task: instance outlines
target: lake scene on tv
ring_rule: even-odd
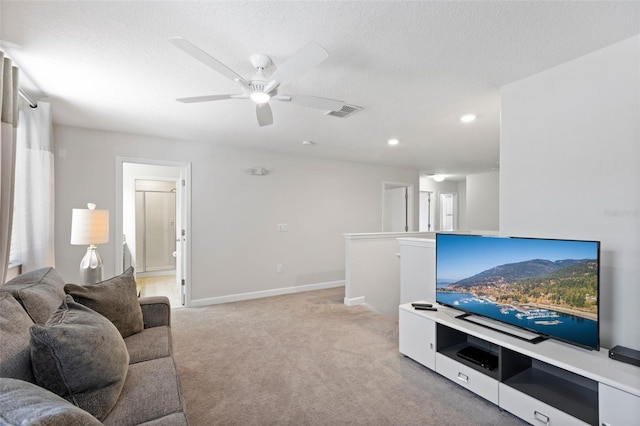
[[[598,311],[599,243],[595,241],[584,241],[520,238],[510,238],[452,234],[436,234],[436,302],[470,313],[473,313],[533,331],[540,334],[592,349],[598,349]]]

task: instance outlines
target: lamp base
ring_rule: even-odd
[[[95,245],[93,245],[88,247],[87,251],[80,264],[80,279],[82,284],[91,284],[99,282],[103,280],[103,273],[102,269],[103,263]]]

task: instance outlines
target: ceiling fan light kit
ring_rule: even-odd
[[[256,69],[256,73],[251,79],[247,80],[210,55],[182,37],[169,38],[172,44],[222,75],[239,84],[243,88],[243,93],[239,94],[209,95],[176,99],[180,102],[189,103],[208,102],[229,99],[251,99],[256,105],[256,116],[260,127],[273,124],[273,117],[269,101],[274,100],[292,103],[298,105],[328,111],[340,111],[345,105],[344,101],[307,95],[278,95],[278,89],[309,70],[323,61],[328,57],[328,53],[317,43],[311,42],[297,52],[280,66],[268,78],[263,71],[273,63],[268,56],[261,54],[255,54],[250,57],[250,61]]]
[[[250,99],[256,103],[257,104],[263,104],[267,102],[271,99],[271,97],[268,93],[260,92],[254,92],[250,94]]]

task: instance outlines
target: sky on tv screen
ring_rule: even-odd
[[[486,237],[463,235],[438,234],[436,250],[437,262],[437,280],[459,280],[473,276],[484,271],[500,265],[515,263],[529,260],[538,259],[553,261],[571,259],[598,259],[598,243],[590,241],[580,241],[541,239]]]

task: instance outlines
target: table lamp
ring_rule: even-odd
[[[109,210],[95,210],[96,205],[92,203],[87,204],[88,209],[73,209],[72,216],[71,245],[89,245],[87,251],[80,264],[80,276],[82,284],[90,284],[102,281],[102,259],[98,253],[96,245],[107,243],[109,239]]]

